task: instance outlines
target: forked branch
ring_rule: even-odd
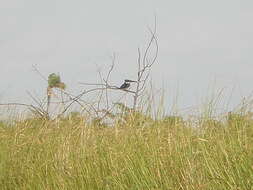
[[[151,35],[151,37],[145,50],[144,51],[143,58],[140,49],[139,47],[138,49],[138,57],[137,64],[138,62],[137,82],[136,88],[133,99],[133,110],[136,110],[138,99],[142,93],[145,89],[146,83],[150,75],[150,72],[151,68],[156,61],[157,59],[159,49],[158,46],[158,41],[156,35],[156,19],[155,21],[155,25],[153,30],[149,28],[148,28]],[[150,53],[151,54],[150,50],[152,46],[155,46],[154,55],[149,61],[148,57]]]

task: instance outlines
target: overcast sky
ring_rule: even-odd
[[[253,0],[180,0],[176,1],[168,0],[112,0],[100,1],[76,0],[72,1],[62,0],[0,0],[0,96],[1,101],[28,101],[26,91],[35,92],[42,96],[47,84],[33,70],[32,65],[36,65],[39,70],[45,75],[55,72],[60,73],[70,90],[74,91],[82,88],[77,82],[94,82],[99,78],[96,72],[98,68],[105,69],[111,64],[110,56],[116,52],[117,64],[111,82],[117,86],[126,78],[134,78],[136,65],[138,47],[144,48],[147,44],[149,35],[147,27],[153,26],[155,14],[157,19],[157,34],[159,42],[159,49],[158,64],[153,66],[152,79],[157,89],[163,87],[166,93],[166,103],[169,108],[176,96],[181,108],[198,104],[205,97],[215,89],[225,88],[224,99],[232,104],[237,104],[243,96],[249,95],[253,89]],[[228,97],[232,92],[232,99]]]

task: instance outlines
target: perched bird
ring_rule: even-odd
[[[130,87],[130,83],[133,82],[137,82],[135,81],[126,79],[125,82],[117,89],[125,90],[129,88]]]

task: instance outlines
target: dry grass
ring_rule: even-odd
[[[228,122],[214,122],[210,119],[202,123],[202,128],[187,127],[182,120],[175,120],[167,119],[156,121],[144,118],[142,122],[138,122],[142,116],[138,115],[138,119],[131,117],[128,122],[116,124],[112,127],[106,127],[86,124],[81,120],[75,118],[51,122],[34,119],[19,122],[11,126],[0,124],[0,189],[16,189],[20,190],[49,189],[55,190],[74,189],[106,189],[110,190],[129,189],[158,189],[171,190],[182,189],[214,189],[253,189],[253,125],[250,120],[240,119],[233,119]]]

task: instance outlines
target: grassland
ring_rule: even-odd
[[[46,121],[38,119],[29,119],[9,125],[0,123],[0,189],[5,190],[35,190],[40,189],[47,190],[84,189],[91,190],[96,189],[121,190],[146,190],[150,189],[154,190],[201,189],[225,190],[230,189],[253,189],[253,121],[242,116],[237,115],[221,122],[210,119],[198,121],[198,127],[194,127],[186,121],[176,118],[167,118],[160,120],[155,120],[145,117],[132,115],[126,122],[118,122],[112,128],[95,124],[89,124],[79,117],[66,118],[58,121]]]

